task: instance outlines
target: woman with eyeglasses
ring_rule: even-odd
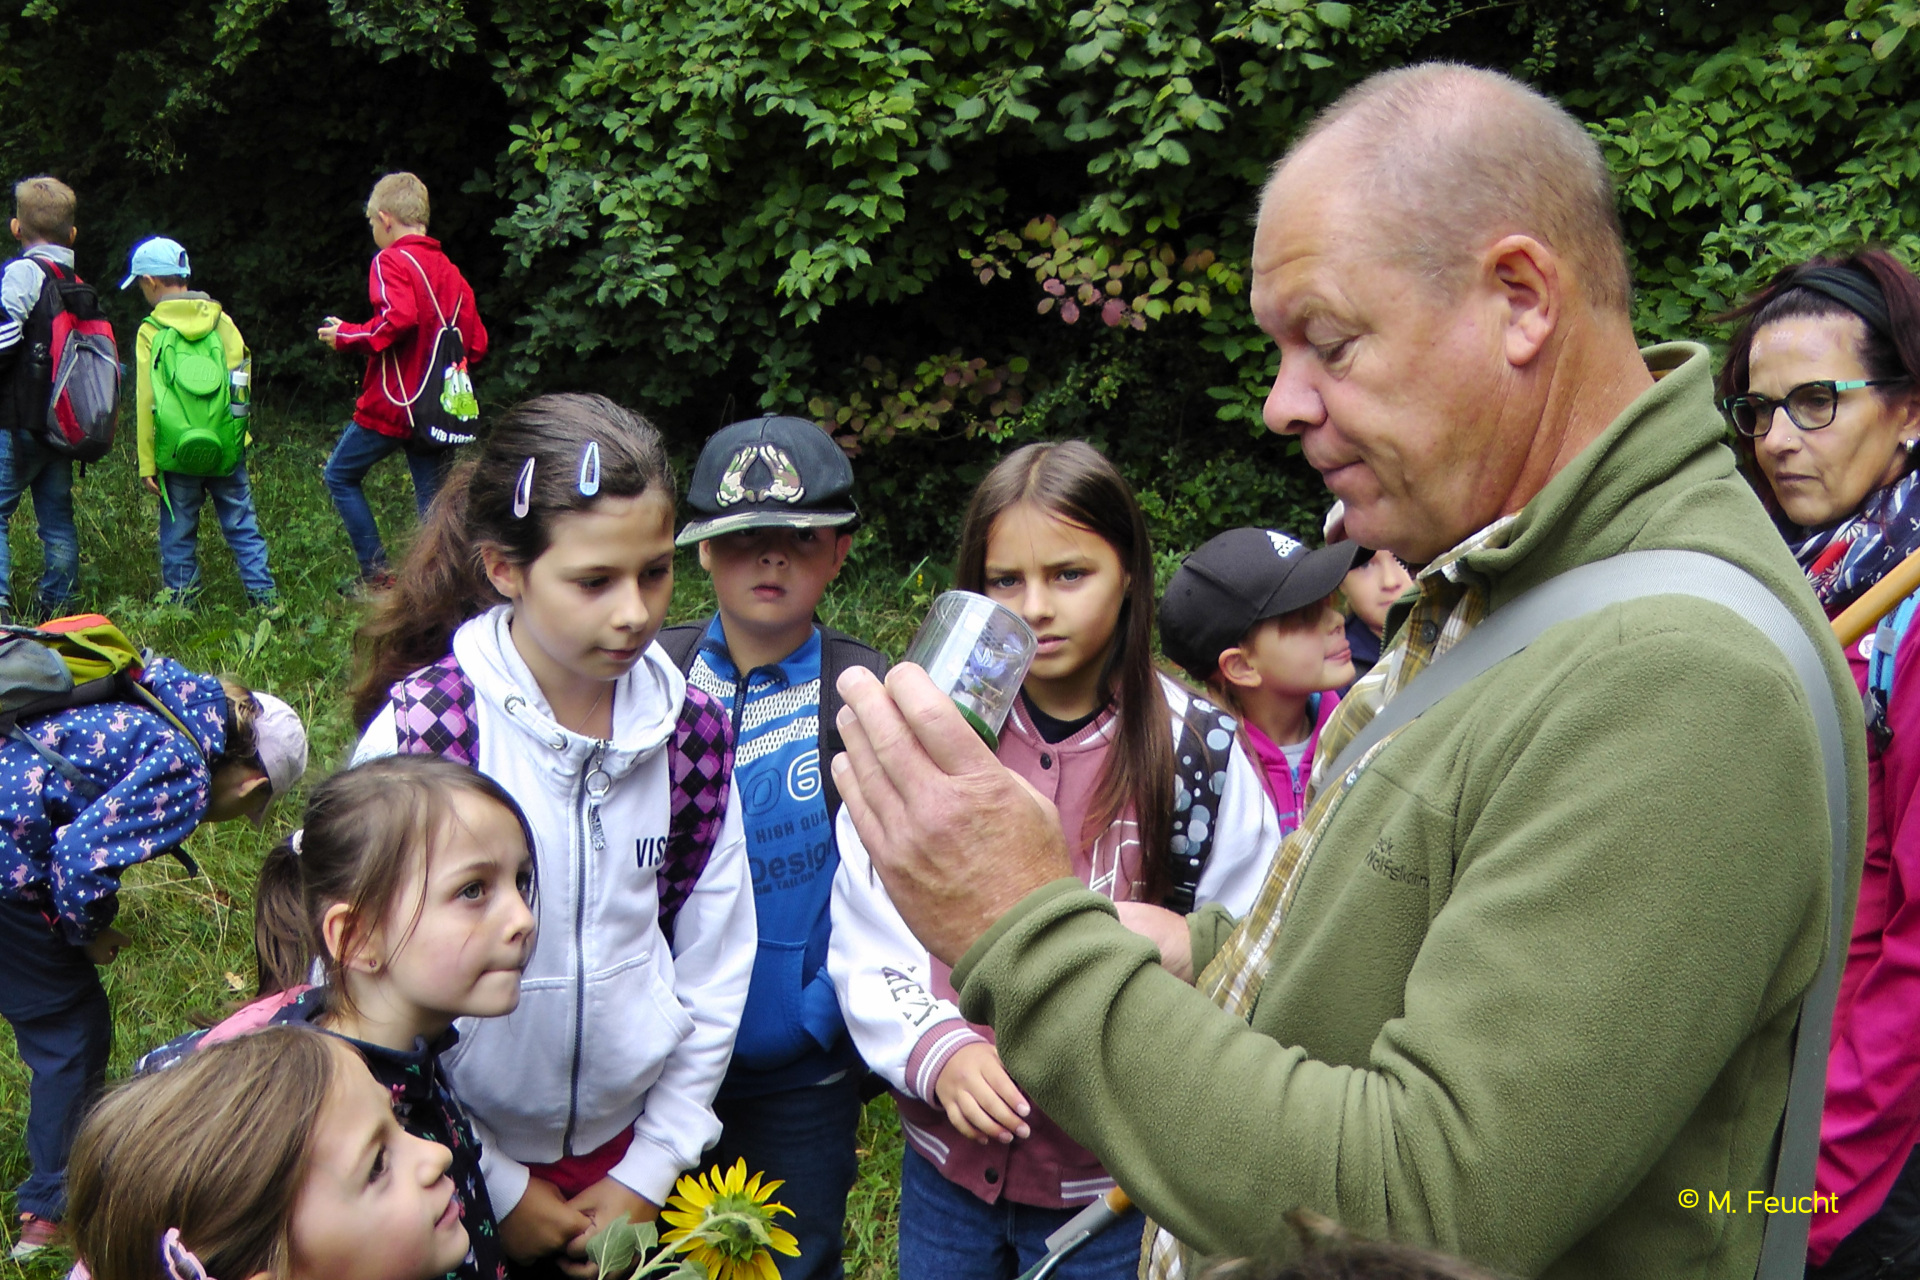
[[[1867,250],[1848,257],[1819,258],[1784,270],[1727,318],[1739,321],[1718,384],[1743,460],[1827,611],[1835,616],[1920,545],[1920,471],[1915,468],[1920,416],[1920,280],[1888,252]],[[1920,660],[1916,626],[1898,644],[1891,691],[1882,707],[1869,698],[1870,809],[1864,869],[1834,1022],[1816,1186],[1835,1210],[1812,1215],[1808,1277],[1910,1276],[1920,1271],[1920,957],[1920,678],[1909,673]],[[1873,636],[1848,655],[1864,695]]]

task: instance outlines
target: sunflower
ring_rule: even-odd
[[[672,1228],[661,1235],[661,1244],[684,1253],[703,1268],[710,1280],[780,1280],[770,1250],[797,1257],[800,1251],[795,1236],[774,1224],[775,1214],[794,1215],[786,1206],[767,1200],[783,1183],[777,1179],[763,1183],[763,1173],[748,1178],[743,1157],[724,1173],[717,1165],[707,1175],[682,1175],[660,1216]]]

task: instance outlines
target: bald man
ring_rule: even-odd
[[[1325,778],[1246,920],[1124,907],[1130,934],[1110,903],[1071,879],[1057,821],[1000,768],[916,668],[844,678],[846,755],[833,764],[852,819],[895,906],[932,953],[950,962],[965,1016],[992,1025],[1010,1073],[1165,1229],[1148,1240],[1151,1276],[1192,1275],[1201,1255],[1285,1255],[1284,1211],[1301,1205],[1366,1235],[1437,1247],[1519,1277],[1753,1277],[1765,1218],[1748,1196],[1769,1189],[1797,1010],[1827,947],[1831,838],[1811,703],[1778,648],[1717,605],[1671,596],[1626,603],[1552,630],[1384,742],[1360,767]],[[1741,565],[1783,599],[1818,646],[1851,752],[1853,867],[1857,883],[1866,773],[1858,696],[1816,603],[1723,443],[1706,350],[1684,343],[1637,351],[1628,320],[1628,280],[1608,171],[1582,127],[1552,102],[1495,73],[1427,65],[1378,76],[1346,95],[1295,147],[1267,188],[1253,252],[1252,309],[1281,354],[1265,421],[1292,436],[1346,507],[1348,535],[1419,567],[1416,598],[1395,608],[1396,642],[1325,730],[1321,755],[1329,760],[1436,655],[1524,590],[1581,564],[1632,549],[1693,548]]]

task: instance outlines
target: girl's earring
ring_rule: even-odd
[[[1920,444],[1920,438],[1910,439],[1905,442],[1904,447],[1907,453],[1912,454]]]
[[[512,510],[515,519],[523,519],[529,514],[531,503],[531,493],[535,468],[535,458],[529,456],[521,470],[514,489]]]
[[[369,973],[377,972],[381,966],[381,962],[376,958],[370,958],[367,962],[367,968]]]

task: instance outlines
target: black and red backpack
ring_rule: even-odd
[[[23,258],[43,272],[43,285],[34,306],[24,319],[19,354],[9,381],[3,426],[27,433],[52,452],[86,464],[105,456],[114,438],[122,370],[111,325],[100,309],[95,290],[70,269],[39,256]]]

